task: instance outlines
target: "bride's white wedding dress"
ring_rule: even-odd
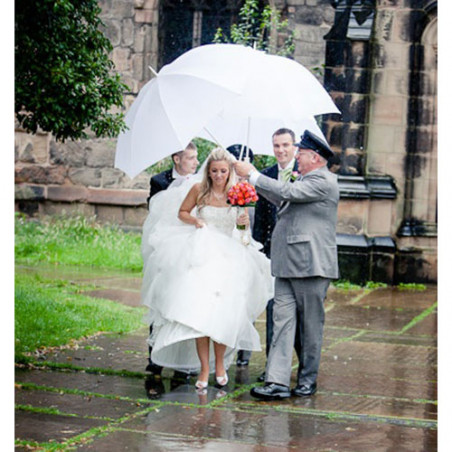
[[[251,244],[246,246],[241,242],[240,232],[235,228],[238,208],[207,206],[194,213],[205,221],[206,227],[197,229],[176,219],[181,203],[193,183],[189,181],[178,187],[171,187],[153,197],[150,204],[150,212],[144,224],[142,242],[143,268],[142,302],[150,309],[145,319],[148,324],[153,324],[153,332],[148,341],[152,348],[152,361],[162,366],[180,370],[199,370],[200,366],[194,338],[207,336],[218,342],[226,345],[225,366],[229,367],[236,349],[261,351],[260,339],[253,323],[264,310],[268,300],[273,297],[273,281],[270,271],[270,261],[259,251],[260,245],[251,239]],[[210,370],[214,371],[214,352],[211,344],[210,357]]]

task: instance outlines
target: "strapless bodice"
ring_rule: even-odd
[[[225,234],[231,237],[236,224],[237,214],[236,209],[229,207],[225,207],[205,206],[197,211],[197,217],[205,221],[208,226],[212,227]]]

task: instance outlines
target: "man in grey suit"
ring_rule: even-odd
[[[293,183],[274,180],[257,172],[250,163],[237,162],[235,168],[239,176],[248,177],[259,193],[278,206],[277,221],[272,235],[271,258],[272,273],[275,278],[274,333],[266,369],[265,386],[253,388],[250,394],[258,398],[268,400],[291,397],[290,384],[292,357],[298,314],[301,352],[296,385],[291,394],[298,396],[310,396],[316,392],[324,325],[324,301],[330,281],[338,277],[336,235],[337,209],[339,198],[339,190],[336,176],[327,169],[327,160],[334,155],[328,144],[307,129],[297,145],[299,149],[296,155],[300,177]]]

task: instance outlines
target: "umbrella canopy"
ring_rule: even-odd
[[[192,49],[161,69],[156,77],[144,86],[126,116],[125,121],[129,129],[118,136],[115,160],[115,167],[120,168],[132,178],[152,164],[173,153],[183,149],[202,127],[221,110],[227,101],[243,92],[243,88],[246,81],[246,73],[242,70],[253,58],[262,53],[248,47],[230,44],[211,44]]]
[[[228,146],[235,143],[242,143],[252,148],[254,153],[272,154],[271,139],[272,133],[279,128],[284,127],[292,129],[296,134],[301,134],[307,129],[324,138],[313,116],[328,113],[340,113],[329,95],[313,74],[300,63],[281,56],[261,54],[253,60],[253,66],[248,65],[247,81],[241,95],[228,100],[219,115],[212,119],[198,132],[198,136],[209,139],[215,139],[223,146]]]
[[[169,65],[163,67],[156,77],[144,86],[126,116],[126,123],[129,129],[118,137],[115,166],[133,177],[154,163],[186,147],[190,140],[197,136],[216,141],[224,147],[237,143],[248,144],[257,153],[271,153],[271,135],[277,128],[287,127],[301,134],[306,128],[323,137],[312,116],[328,113],[340,113],[331,98],[312,73],[295,61],[284,57],[266,54],[248,47],[234,44],[211,44],[195,48],[182,55]]]
[[[340,113],[328,93],[312,73],[301,64],[288,58],[259,52],[256,58],[247,65],[247,80],[241,95],[229,100],[222,109],[221,116],[225,118],[268,118],[279,117],[288,120],[296,120],[300,118],[330,113]]]

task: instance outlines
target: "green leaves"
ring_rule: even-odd
[[[221,28],[217,29],[213,42],[218,43],[229,42],[255,47],[256,49],[265,51],[271,54],[277,54],[283,56],[289,56],[293,54],[294,50],[294,33],[288,30],[288,21],[281,18],[281,12],[267,4],[261,11],[258,0],[246,0],[239,12],[239,22],[232,25],[230,29],[230,37],[225,36]],[[282,45],[277,45],[277,33],[283,36],[283,41]]]
[[[123,92],[129,88],[120,81],[119,75],[112,73],[113,64],[108,55],[112,48],[111,44],[98,28],[102,25],[99,15],[101,11],[96,0],[17,0],[15,20],[15,55],[16,73],[15,112],[20,125],[29,132],[35,133],[38,127],[53,134],[57,140],[63,141],[68,138],[75,139],[88,137],[85,131],[89,126],[97,136],[116,137],[125,127],[122,113],[111,113],[111,107],[122,107]]]

